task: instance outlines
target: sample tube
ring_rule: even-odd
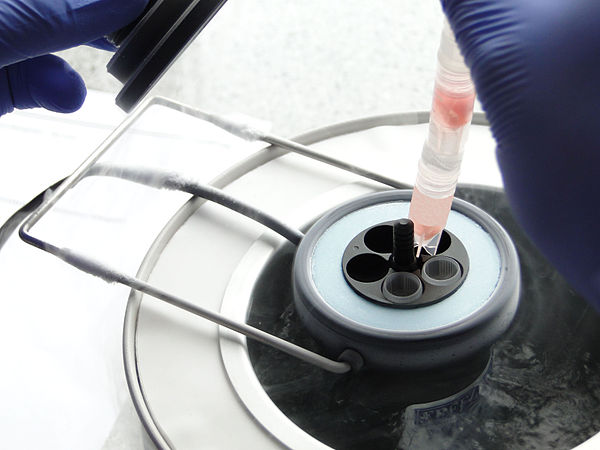
[[[460,170],[464,148],[472,117],[475,98],[475,88],[447,20],[445,20],[438,55],[438,61],[428,135],[426,139],[418,166],[418,172],[410,207],[409,217],[414,223],[415,242],[418,246],[417,256],[424,247],[429,254],[435,254],[449,214]]]

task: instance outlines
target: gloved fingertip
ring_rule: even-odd
[[[14,105],[17,109],[24,109],[38,107],[42,107],[49,110],[62,113],[68,113],[76,111],[82,106],[87,94],[85,83],[79,74],[64,60],[54,55],[47,55],[24,61],[8,68],[9,80],[11,86]]]

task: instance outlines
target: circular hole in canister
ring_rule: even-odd
[[[436,286],[446,286],[456,282],[461,277],[461,268],[459,263],[452,258],[444,256],[437,256],[431,258],[423,264],[421,275],[426,282]]]
[[[444,230],[441,235],[436,254],[440,254],[446,251],[450,246],[452,242],[452,240],[449,234]]]
[[[387,276],[383,284],[382,291],[385,298],[392,303],[403,304],[411,303],[417,300],[421,297],[423,290],[421,280],[415,274],[408,272],[396,272]]]
[[[393,237],[393,227],[390,225],[381,225],[372,228],[364,234],[364,243],[372,251],[380,253],[392,253]]]
[[[349,276],[355,280],[361,282],[373,282],[381,279],[389,272],[389,267],[386,259],[378,255],[372,254],[361,254],[352,258],[346,265],[346,271]]]

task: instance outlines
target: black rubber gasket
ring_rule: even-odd
[[[134,74],[138,67],[169,32],[190,5],[190,0],[154,0],[151,6],[140,20],[134,24],[128,35],[122,38],[117,52],[107,65],[107,69],[115,78],[124,83]]]
[[[205,27],[227,0],[154,0],[147,12],[135,24],[127,36],[123,38],[123,34],[131,25],[113,35],[113,42],[121,42],[120,47],[108,64],[107,70],[125,85],[116,98],[117,105],[127,112],[131,111],[144,97],[192,41]]]
[[[124,27],[106,36],[106,39],[116,47],[120,47],[123,42],[130,34],[152,8],[158,0],[148,0],[148,3],[142,14],[136,20]]]

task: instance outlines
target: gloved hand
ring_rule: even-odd
[[[71,112],[77,110],[84,101],[86,93],[85,84],[79,75],[62,59],[49,53],[69,48],[80,44],[89,43],[106,48],[106,43],[97,39],[128,24],[141,14],[148,0],[0,0],[0,116],[17,109],[42,107],[59,112]]]
[[[598,231],[600,211],[600,1],[580,0],[441,0],[472,74],[481,102],[487,114],[498,145],[497,156],[510,202],[517,217],[534,242],[574,287],[600,311],[600,235]]]

